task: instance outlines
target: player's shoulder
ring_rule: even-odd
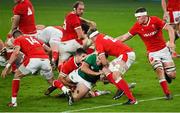
[[[101,40],[106,38],[103,38],[107,36],[107,37],[109,36],[102,33],[99,33],[97,36],[97,40],[100,39]]]
[[[23,40],[29,36],[19,36],[14,40]]]
[[[161,20],[159,17],[155,16],[150,16],[150,19],[153,20]]]
[[[66,15],[66,19],[80,18],[73,12],[70,12]]]
[[[89,60],[92,61],[92,60],[96,61],[97,55],[96,53],[91,53],[93,54],[90,54],[86,57],[85,62],[88,62]]]
[[[19,3],[14,6],[14,10],[23,10],[27,8],[29,4],[30,3],[26,0],[22,1],[24,2]]]
[[[160,23],[164,22],[162,19],[156,16],[151,16],[151,20],[150,23],[155,23],[153,24]]]

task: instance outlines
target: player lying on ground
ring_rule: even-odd
[[[76,87],[77,83],[75,83],[68,78],[70,77],[68,77],[71,72],[79,68],[82,62],[86,56],[87,55],[84,49],[80,48],[78,50],[77,48],[76,54],[68,59],[69,60],[65,61],[59,69],[59,75],[58,80],[54,80],[53,83],[53,87],[49,87],[47,91],[46,90],[45,95],[49,95],[51,92],[57,88],[61,90],[63,90],[63,87],[66,86],[70,87],[72,90]],[[98,91],[98,90],[96,91],[91,91],[89,96],[93,97],[98,96],[102,94],[105,94],[110,92],[102,91]],[[71,105],[72,104],[72,100],[69,100],[69,104]]]
[[[70,76],[67,76],[70,81],[76,84],[76,86],[74,90],[72,92],[72,96],[74,101],[77,101],[83,98],[84,97],[91,96],[93,95],[89,93],[89,92],[95,84],[100,78],[100,75],[103,73],[100,71],[102,68],[102,64],[100,60],[99,60],[97,55],[95,54],[91,54],[87,56],[87,58],[83,61],[81,67],[76,70],[75,70],[68,75]],[[97,94],[98,95],[102,95],[99,93],[104,93],[106,94],[111,92],[93,92]],[[97,95],[92,94],[95,96]]]

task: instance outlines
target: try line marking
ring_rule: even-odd
[[[77,112],[89,110],[97,109],[101,108],[105,108],[115,106],[122,105],[122,103],[118,103],[116,104],[112,104],[99,106],[86,108],[74,110],[64,111],[63,113],[73,112]],[[165,97],[156,97],[154,98],[142,100],[138,100],[138,103],[149,101],[160,100],[161,99],[165,99]],[[173,96],[175,97],[179,97],[180,95],[180,94],[176,94],[176,95]]]

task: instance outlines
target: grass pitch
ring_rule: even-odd
[[[139,104],[131,106],[123,106],[119,104],[128,100],[124,97],[118,100],[113,100],[112,98],[116,90],[116,88],[112,85],[104,85],[101,83],[97,83],[96,89],[103,90],[110,90],[113,94],[92,98],[84,99],[76,103],[72,106],[68,106],[66,99],[55,98],[54,95],[59,92],[58,90],[49,96],[48,97],[43,95],[44,92],[48,86],[45,80],[40,76],[28,76],[22,79],[19,93],[18,98],[18,108],[9,108],[5,105],[10,101],[11,93],[11,82],[13,75],[8,76],[4,79],[0,78],[0,112],[35,112],[33,111],[41,112],[63,112],[67,111],[86,112],[180,112],[180,96],[180,83],[179,85],[180,80],[179,76],[180,70],[180,59],[174,59],[176,64],[177,72],[177,77],[169,87],[174,95],[174,100],[168,101],[160,98],[164,96],[157,79],[156,76],[148,62],[146,55],[145,48],[141,40],[137,36],[132,39],[126,43],[135,50],[137,58],[135,63],[125,75],[125,79],[129,82],[136,82],[137,84],[133,92],[136,98],[140,101]],[[136,19],[134,17],[134,10],[138,7],[142,6],[147,8],[149,14],[159,16],[157,17],[162,17],[162,12],[160,2],[151,2],[150,0],[145,2],[139,2],[135,0],[85,0],[86,9],[83,17],[93,20],[97,23],[98,29],[102,32],[115,37],[127,32],[130,27],[132,26]],[[64,15],[69,11],[73,9],[71,7],[74,1],[75,0],[31,0],[35,8],[36,24],[55,25],[63,25]],[[13,1],[2,0],[0,4],[0,37],[4,39],[10,28],[10,19],[12,15],[11,9],[13,6]],[[176,44],[178,53],[180,51],[180,40],[177,40]],[[164,33],[167,40],[168,38],[167,33]],[[55,72],[56,78],[57,76],[57,72]],[[0,68],[1,71],[4,68]]]

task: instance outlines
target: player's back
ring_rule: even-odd
[[[50,40],[53,40],[58,42],[59,40],[59,43],[63,35],[63,29],[60,29],[60,27],[49,26],[43,29],[43,30],[39,32],[37,38],[47,44],[49,44]]]
[[[19,46],[21,47],[21,51],[25,54],[26,57],[33,58],[48,58],[48,56],[45,51],[42,45],[43,45],[43,43],[39,41],[35,38],[31,36],[19,36],[19,37],[15,39],[14,44],[15,46]]]
[[[34,9],[30,1],[29,0],[25,0],[22,2],[17,4],[13,9],[14,16],[15,15],[20,15],[20,17],[19,26],[18,26],[21,31],[25,34],[32,34],[36,33],[35,21],[34,16]]]
[[[127,52],[131,52],[133,50],[125,44],[123,44],[120,40],[114,39],[111,37],[107,35],[101,34],[99,34],[96,39],[95,46],[96,44],[96,51],[97,49],[98,53],[102,53],[104,52],[109,55],[111,56],[115,56],[117,57],[121,54],[123,54]]]
[[[167,7],[168,11],[180,11],[180,0],[168,0]]]

